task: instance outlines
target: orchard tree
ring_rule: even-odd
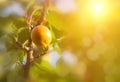
[[[93,0],[0,0],[0,82],[119,82],[120,80],[119,75],[120,77],[120,59],[119,61],[120,47],[119,39],[120,33],[120,4],[119,0],[104,1],[104,0],[97,1]]]

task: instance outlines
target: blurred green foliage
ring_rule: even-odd
[[[62,13],[54,7],[54,3],[48,12],[46,16],[46,20],[48,21],[48,26],[50,29],[53,38],[51,43],[53,46],[51,47],[53,51],[52,52],[57,52],[57,53],[60,57],[57,61],[55,66],[52,65],[51,61],[55,61],[50,59],[52,59],[51,51],[50,53],[46,54],[50,56],[47,60],[43,58],[41,59],[36,60],[32,65],[30,69],[31,82],[120,82],[120,59],[119,61],[120,55],[120,37],[119,39],[120,33],[120,2],[117,0],[112,0],[111,3],[113,6],[111,4],[111,10],[103,19],[99,20],[94,19],[89,13],[84,12],[84,5],[81,4],[85,4],[87,0],[83,1],[76,0],[78,7],[81,7],[76,10],[76,11],[68,13]],[[14,38],[16,36],[18,36],[18,40],[23,43],[25,43],[28,39],[29,32],[28,31],[28,27],[25,17],[24,19],[24,15],[27,11],[29,15],[34,9],[35,9],[39,6],[41,6],[41,0],[1,0],[0,3],[0,82],[22,82],[23,80],[23,71],[22,64],[24,64],[25,60],[25,55],[24,51],[23,51],[16,46]],[[12,4],[17,4],[21,5],[22,8],[24,12],[25,13],[21,13],[21,11],[17,10],[16,9],[16,13],[11,13],[6,16],[6,13],[3,14],[4,10]],[[68,57],[72,55],[68,53],[69,56],[65,56],[64,51],[68,51],[72,53],[75,57],[70,58]],[[38,12],[37,11],[34,15],[35,18],[34,21],[40,13]],[[22,16],[17,12],[19,11],[22,15]],[[71,62],[72,61],[71,65],[67,62]],[[115,4],[119,4],[117,5],[115,7]],[[71,60],[75,59],[75,61]]]

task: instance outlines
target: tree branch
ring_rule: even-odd
[[[20,48],[26,52],[28,52],[28,48],[29,49],[26,45],[25,47],[20,41],[19,42],[17,38],[15,38],[16,45]]]
[[[47,14],[50,1],[48,0],[44,0],[42,6],[43,4],[43,8],[41,14],[41,15],[37,21],[37,25],[39,25],[45,20],[46,14]]]
[[[26,50],[27,49],[23,46],[19,44],[21,43],[17,42],[17,43],[19,46],[27,51],[27,60],[25,61],[27,61],[25,65],[24,66],[24,75],[25,79],[30,79],[30,74],[29,73],[31,65],[31,64],[36,58],[40,57],[45,54],[45,52],[40,54],[41,55],[34,55],[35,53],[35,51],[32,45],[31,33],[34,26],[32,24],[32,20],[33,14],[39,9],[35,9],[32,13],[30,17],[30,19],[27,19],[27,23],[29,27],[28,30],[29,30],[29,34],[28,45],[28,49]],[[41,13],[41,15],[38,21],[37,20],[37,25],[41,24],[42,22],[42,20],[43,22],[46,14],[47,9],[46,2],[43,2],[43,9]],[[49,0],[47,0],[47,1],[48,1]]]

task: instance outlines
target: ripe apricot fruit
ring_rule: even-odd
[[[34,44],[39,48],[43,48],[49,46],[50,43],[52,38],[50,30],[45,26],[43,25],[39,25],[35,27],[34,27],[31,33],[31,38]]]

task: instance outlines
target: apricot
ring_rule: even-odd
[[[31,33],[31,38],[34,44],[39,48],[44,48],[49,46],[52,39],[51,32],[50,31],[46,26],[42,25],[37,25],[39,26],[34,27]]]

